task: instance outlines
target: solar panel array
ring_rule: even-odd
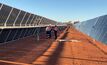
[[[56,24],[56,21],[51,20],[47,18],[37,15],[27,12],[25,12],[25,11],[14,8],[0,3],[0,26],[32,26],[44,24]]]
[[[93,19],[82,22],[81,22],[77,24],[75,24],[76,28],[82,32],[83,32],[92,37],[95,39],[107,44],[107,15],[102,16],[98,17],[97,17]]]
[[[56,24],[57,22],[41,16],[37,15],[27,12],[26,12],[22,10],[17,9],[0,3],[0,44],[3,44],[7,42],[12,41],[19,39],[24,38],[28,36],[35,36],[35,38],[38,38],[39,35],[44,35],[45,33],[45,27],[44,25],[52,24]],[[60,29],[61,27],[63,31],[65,27],[64,26],[60,26]]]

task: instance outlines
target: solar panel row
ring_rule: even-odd
[[[8,6],[4,4],[1,4],[0,2],[0,26],[33,26],[41,24],[56,24],[56,22],[54,21],[41,16],[37,15],[27,12],[21,10]]]
[[[33,36],[34,35],[36,39],[37,32],[39,28],[20,28],[22,29],[16,28],[18,29],[1,29],[0,32],[0,43],[2,43],[6,42],[11,41],[22,38],[29,36]],[[45,29],[46,28],[41,28],[41,31],[43,31],[38,33],[41,34]]]
[[[12,41],[19,39],[24,38],[28,36],[35,36],[35,40],[39,38],[37,37],[41,37],[44,36],[43,38],[45,38],[45,32],[45,27],[37,27],[35,28],[21,28],[7,29],[0,29],[0,43],[3,44],[7,42]],[[61,31],[62,31],[67,27],[63,26],[60,26],[59,29]]]
[[[107,30],[106,32],[107,28],[107,15],[103,15],[105,16],[102,16],[89,20],[79,23],[75,25],[77,29],[78,29],[82,32],[86,33],[87,34],[95,39],[107,44]]]

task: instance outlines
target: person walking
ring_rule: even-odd
[[[51,38],[51,29],[52,31],[51,25],[50,25],[46,27],[46,38],[49,38],[47,39]]]
[[[58,28],[56,24],[53,28],[54,34],[55,39],[57,39]]]

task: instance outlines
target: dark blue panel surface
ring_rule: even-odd
[[[10,31],[9,29],[6,29],[2,30],[2,31],[0,35],[0,43],[6,42],[6,40]]]
[[[7,26],[13,26],[14,23],[17,16],[19,12],[19,10],[14,8],[11,13],[7,22]]]
[[[12,8],[13,7],[9,7],[5,5],[4,4],[0,11],[0,26],[4,26],[4,24]]]
[[[21,11],[15,23],[15,26],[20,26],[20,23],[22,22],[23,16],[24,18],[25,12],[23,11]]]
[[[21,26],[25,26],[26,23],[30,14],[31,13],[27,13],[25,17],[24,18],[24,19],[21,24],[23,25]]]

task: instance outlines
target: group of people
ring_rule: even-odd
[[[54,34],[54,38],[57,39],[57,35],[58,29],[57,25],[52,26],[50,25],[46,27],[46,38],[49,39],[52,37],[52,31]]]

